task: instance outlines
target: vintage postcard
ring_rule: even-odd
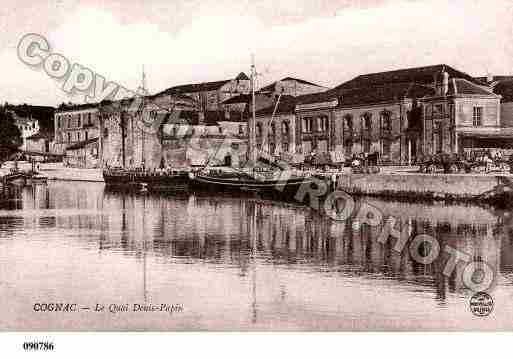
[[[513,330],[513,6],[511,1],[374,0],[288,1],[50,1],[6,0],[0,11],[0,61],[3,71],[0,96],[0,332],[117,331],[506,331]],[[52,351],[55,343],[26,341],[22,350]]]

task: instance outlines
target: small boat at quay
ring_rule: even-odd
[[[114,187],[130,187],[142,190],[160,190],[164,191],[181,190],[186,190],[188,187],[189,177],[189,173],[188,169],[147,170],[141,169],[137,169],[131,170],[118,167],[119,168],[108,168],[103,171],[103,177],[107,186]]]
[[[1,178],[1,182],[5,185],[26,186],[42,184],[47,184],[47,177],[37,172],[28,171],[28,172],[16,170],[11,170],[11,172]]]

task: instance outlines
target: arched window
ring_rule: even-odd
[[[364,113],[361,118],[362,124],[362,128],[365,130],[370,131],[372,128],[372,124],[371,115],[368,113]]]
[[[390,112],[386,111],[384,111],[381,115],[381,119],[382,129],[386,131],[391,131],[392,129],[392,125],[391,116]]]
[[[345,130],[350,131],[354,130],[353,129],[353,119],[351,115],[349,114],[347,114],[344,118],[344,126]]]

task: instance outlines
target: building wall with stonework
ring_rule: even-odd
[[[101,137],[100,145],[102,156],[102,162],[103,166],[137,168],[143,167],[151,169],[170,166],[177,167],[206,164],[207,160],[218,152],[228,153],[230,148],[234,153],[232,160],[238,163],[244,161],[247,150],[247,127],[245,123],[225,121],[215,125],[192,124],[186,119],[180,117],[183,110],[190,111],[194,108],[195,103],[189,100],[179,101],[167,95],[153,99],[152,103],[146,104],[143,112],[131,108],[125,109],[118,103],[108,104],[101,108]]]
[[[513,128],[513,102],[503,102],[501,105],[501,120],[500,118],[501,127],[506,128]]]
[[[296,136],[295,132],[296,122],[296,116],[294,113],[278,114],[274,116],[271,122],[271,114],[256,118],[256,143],[258,149],[276,156],[286,156],[296,153]]]
[[[343,152],[346,157],[350,157],[354,154],[367,153],[379,153],[383,162],[399,163],[407,159],[406,146],[406,140],[404,136],[405,131],[408,126],[406,119],[407,112],[411,110],[411,101],[398,102],[394,103],[388,103],[339,108],[334,110],[333,124],[334,128],[332,143],[332,149],[338,152]]]
[[[99,135],[99,128],[98,105],[94,104],[95,105],[81,105],[71,106],[67,108],[59,109],[55,112],[54,119],[55,136],[54,148],[58,153],[63,153],[68,146],[100,136]]]

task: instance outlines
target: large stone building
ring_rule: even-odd
[[[136,104],[131,100],[103,103],[99,106],[101,134],[99,144],[103,166],[154,169],[164,167],[199,166],[208,163],[218,163],[227,162],[236,166],[245,160],[247,140],[247,123],[225,118],[223,113],[218,111],[207,111],[203,113],[197,110],[197,102],[189,96],[159,94],[144,98],[144,103]]]
[[[500,97],[494,94],[486,84],[481,83],[470,76],[446,65],[431,66],[362,75],[323,93],[311,95],[299,100],[296,109],[296,150],[304,153],[333,151],[342,152],[347,156],[363,153],[378,153],[383,163],[407,164],[423,153],[430,154],[441,152],[460,152],[473,146],[469,142],[469,138],[477,146],[481,145],[477,140],[481,134],[500,131]]]
[[[94,139],[98,139],[99,135],[99,129],[98,104],[62,104],[57,110],[54,117],[55,137],[55,149],[61,153],[65,153],[67,147],[83,143],[88,143]]]
[[[431,96],[427,96],[421,100],[423,110],[423,130],[422,137],[423,149],[417,149],[421,152],[430,154],[442,152],[470,153],[475,149],[481,149],[498,146],[491,144],[489,140],[495,141],[502,131],[500,120],[500,104],[501,96],[494,94],[491,88],[478,85],[466,79],[460,78],[450,78],[448,73],[443,71],[435,85],[435,93]]]

